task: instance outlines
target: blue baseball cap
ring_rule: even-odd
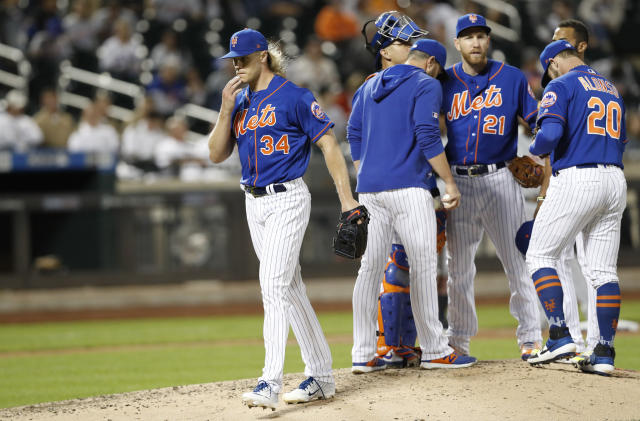
[[[484,29],[487,34],[491,32],[491,28],[486,25],[486,20],[483,16],[476,14],[466,14],[458,19],[456,27],[456,37],[459,37],[460,33],[466,29],[473,27],[479,27]]]
[[[229,43],[229,53],[228,53],[220,58],[225,59],[246,56],[258,51],[264,51],[268,49],[268,44],[266,38],[259,32],[252,29],[246,28],[233,34]]]
[[[415,42],[409,50],[416,50],[421,51],[431,56],[434,56],[436,60],[444,70],[445,67],[447,54],[445,48],[442,44],[437,41],[430,39],[422,39]]]
[[[534,223],[534,219],[523,223],[516,233],[515,242],[516,246],[521,253],[526,256],[529,244]]]
[[[548,73],[548,69],[551,58],[552,60],[556,55],[565,50],[575,50],[574,46],[568,42],[564,40],[558,40],[552,42],[546,46],[540,56],[540,62],[542,66],[544,72],[541,83],[542,87],[546,87],[550,80]]]

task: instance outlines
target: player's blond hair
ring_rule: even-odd
[[[273,73],[282,77],[285,77],[286,63],[287,59],[278,42],[273,41],[269,41],[268,46],[268,64],[269,68]]]

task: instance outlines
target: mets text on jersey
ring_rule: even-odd
[[[473,102],[468,99],[469,91],[467,90],[454,94],[452,102],[451,109],[447,114],[447,119],[450,121],[458,119],[461,116],[466,116],[473,110],[479,111],[484,108],[498,107],[503,104],[501,89],[492,84],[487,89],[484,97],[480,95],[473,99]],[[468,102],[470,102],[470,106],[466,106]]]
[[[260,112],[260,117],[256,114],[249,118],[249,119],[245,124],[245,120],[248,110],[247,109],[237,112],[233,124],[235,137],[237,138],[241,135],[245,134],[247,130],[254,130],[260,127],[273,126],[277,123],[275,109],[271,104],[267,104]]]

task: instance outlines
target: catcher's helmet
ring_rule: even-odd
[[[397,11],[389,11],[381,14],[374,20],[369,20],[363,25],[362,32],[365,39],[365,45],[367,49],[378,58],[380,50],[386,47],[396,40],[411,43],[416,39],[427,35],[428,31],[420,29],[411,18]],[[368,24],[374,23],[376,31],[370,40],[367,34]]]

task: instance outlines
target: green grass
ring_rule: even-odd
[[[161,387],[255,377],[261,372],[264,355],[262,340],[262,315],[223,317],[122,320],[0,325],[0,408],[43,402]],[[504,305],[478,307],[481,335],[472,341],[472,353],[480,359],[510,359],[518,357],[515,339],[504,336],[492,340],[481,333],[495,329],[515,329],[515,322]],[[352,316],[350,312],[319,314],[325,334],[336,339],[331,345],[335,368],[350,367]],[[616,340],[616,367],[640,370],[640,335],[619,334]],[[297,345],[291,345],[286,348],[285,372],[301,372],[304,368]],[[623,303],[621,318],[640,321],[640,301]]]

